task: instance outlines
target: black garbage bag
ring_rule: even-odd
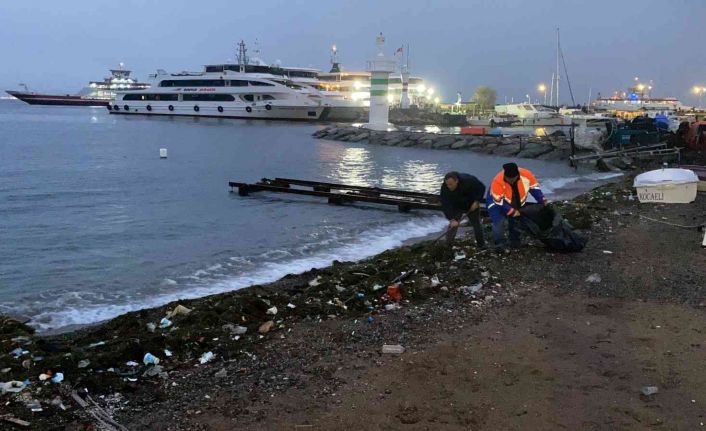
[[[519,219],[521,228],[534,237],[540,240],[550,250],[561,252],[580,252],[586,245],[587,239],[577,233],[568,221],[566,221],[556,209],[551,206],[534,205],[530,204],[522,208],[521,215]]]

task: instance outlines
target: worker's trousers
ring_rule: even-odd
[[[507,220],[509,241],[511,247],[518,247],[521,241],[520,236],[521,233],[520,228],[520,221],[514,217],[509,217],[503,214],[499,214],[491,214],[491,218],[493,239],[496,246],[504,246],[506,242],[504,225],[505,220]]]
[[[480,247],[485,246],[485,241],[481,222],[480,213],[480,208],[475,210],[467,213],[469,224],[473,227],[476,243]],[[454,228],[449,228],[447,232],[446,239],[448,244],[451,245],[455,238],[458,230],[458,226]]]

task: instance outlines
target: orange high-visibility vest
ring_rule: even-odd
[[[507,183],[504,178],[504,171],[500,171],[494,178],[490,187],[490,193],[494,202],[491,203],[502,207],[506,203],[507,215],[511,215],[516,211],[512,206],[512,188],[511,184]],[[523,168],[519,168],[520,177],[517,185],[521,206],[525,204],[529,191],[533,189],[539,190],[539,185],[533,173],[527,169]]]

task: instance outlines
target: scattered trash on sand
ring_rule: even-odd
[[[17,393],[22,391],[26,386],[25,382],[15,381],[10,381],[8,382],[0,383],[0,393],[7,393],[5,392],[13,393]]]
[[[169,327],[172,325],[172,321],[166,318],[162,318],[160,322],[159,327],[162,329]]]
[[[271,315],[276,315],[278,312],[278,308],[276,306],[270,307],[272,308],[267,309],[266,314]]]
[[[658,393],[659,390],[657,386],[646,386],[641,389],[642,394],[646,396],[650,396]]]
[[[199,359],[200,364],[205,364],[212,360],[215,356],[215,355],[213,352],[209,351],[204,353],[203,353]]]
[[[155,365],[159,364],[160,360],[155,356],[148,352],[144,355],[143,359],[143,363],[146,365],[151,365],[149,364]],[[128,365],[130,365],[129,362]]]
[[[166,317],[166,318],[171,319],[179,315],[185,315],[189,314],[192,310],[186,307],[181,305],[177,305],[173,310],[167,312]]]
[[[585,281],[588,283],[596,284],[601,282],[602,280],[600,275],[596,273],[593,273],[588,276]]]
[[[386,344],[382,346],[382,353],[385,354],[400,354],[404,353],[405,349],[404,347],[398,344],[399,345],[388,345]]]
[[[481,282],[479,282],[469,286],[463,286],[459,288],[460,292],[466,295],[470,295],[478,292],[482,289],[483,285]]]
[[[272,321],[268,321],[264,323],[259,327],[258,332],[261,334],[265,334],[269,332],[273,327],[274,326],[274,322]]]

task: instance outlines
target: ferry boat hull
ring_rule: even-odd
[[[50,105],[73,106],[107,106],[111,100],[104,99],[86,98],[79,96],[42,94],[13,91],[7,91],[7,93],[16,98],[31,105]]]
[[[107,105],[110,114],[125,115],[163,116],[178,117],[197,117],[237,119],[277,120],[300,121],[318,121],[327,108],[319,106],[304,109],[300,106],[277,106],[273,105],[268,108],[264,105],[260,106],[249,106],[249,111],[243,106],[228,106],[200,104],[197,111],[192,107],[173,105],[147,105],[133,106],[127,105],[121,106],[117,105]]]

